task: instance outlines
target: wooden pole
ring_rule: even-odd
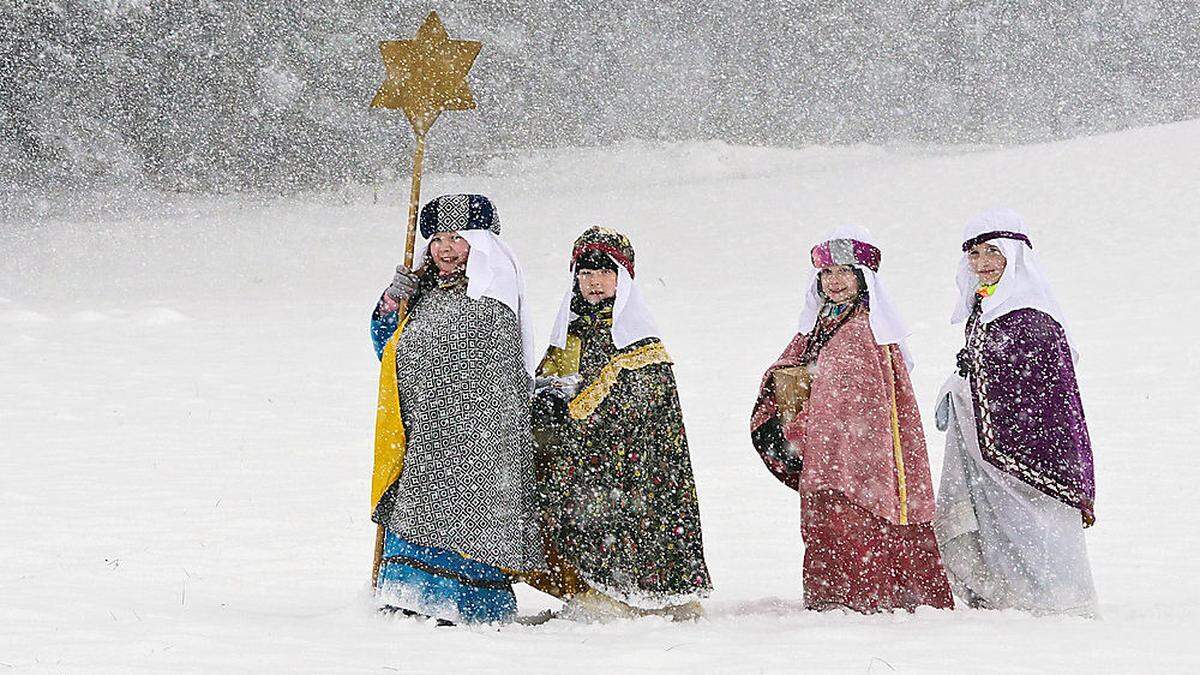
[[[420,202],[421,181],[423,170],[423,161],[425,150],[425,132],[416,132],[416,145],[413,157],[413,167],[409,206],[408,225],[405,247],[405,265],[411,270],[413,266],[415,239],[417,228],[417,221]]]
[[[384,527],[377,524],[377,528],[372,573],[372,586],[373,590],[378,590],[378,580],[379,572],[382,562],[382,557],[384,545]]]
[[[430,12],[412,40],[388,40],[380,43],[380,50],[387,72],[387,79],[372,98],[371,108],[403,109],[416,137],[404,263],[412,271],[415,245],[426,134],[443,110],[468,110],[476,107],[466,80],[467,76],[482,46],[479,41],[451,40],[436,12]],[[372,587],[377,588],[385,537],[384,526],[377,526],[376,546],[372,574]],[[402,322],[407,313],[407,303],[400,303],[397,316]]]
[[[412,271],[414,260],[415,241],[420,202],[421,181],[423,170],[423,160],[425,149],[425,133],[417,132],[413,160],[413,167],[404,258],[404,265]],[[372,588],[377,590],[379,572],[382,562],[385,539],[385,531],[382,525],[377,524],[377,528],[372,569]],[[407,300],[400,303],[397,312],[398,322],[403,320],[407,313]]]

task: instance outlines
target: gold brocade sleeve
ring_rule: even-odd
[[[581,348],[581,340],[577,335],[568,334],[565,348],[549,347],[545,356],[538,367],[537,375],[543,377],[555,376],[560,377],[570,376],[579,372]]]

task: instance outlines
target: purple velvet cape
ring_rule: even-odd
[[[1095,480],[1091,446],[1068,342],[1061,326],[1049,315],[1036,309],[1024,308],[1009,312],[982,327],[983,333],[978,350],[970,352],[972,363],[971,386],[981,450],[986,461],[1046,494],[1080,509],[1085,527],[1094,523]],[[970,346],[973,321],[968,322],[967,333]],[[980,396],[981,380],[987,396]]]

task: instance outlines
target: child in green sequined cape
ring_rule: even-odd
[[[686,435],[671,362],[634,281],[633,250],[625,235],[593,226],[576,241],[572,256],[573,288],[563,302],[548,351],[538,370],[533,422],[547,550],[551,572],[531,577],[530,584],[567,601],[565,615],[586,620],[657,614],[680,619],[700,616],[699,600],[710,593],[711,584],[704,556],[697,499]]]

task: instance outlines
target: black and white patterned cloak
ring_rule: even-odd
[[[535,485],[530,417],[530,378],[524,366],[518,321],[511,309],[494,298],[470,299],[461,283],[426,288],[417,296],[397,345],[396,362],[400,407],[407,438],[403,470],[399,479],[387,490],[376,509],[374,519],[410,542],[445,548],[488,564],[518,572],[544,567],[540,531],[535,511]]]

